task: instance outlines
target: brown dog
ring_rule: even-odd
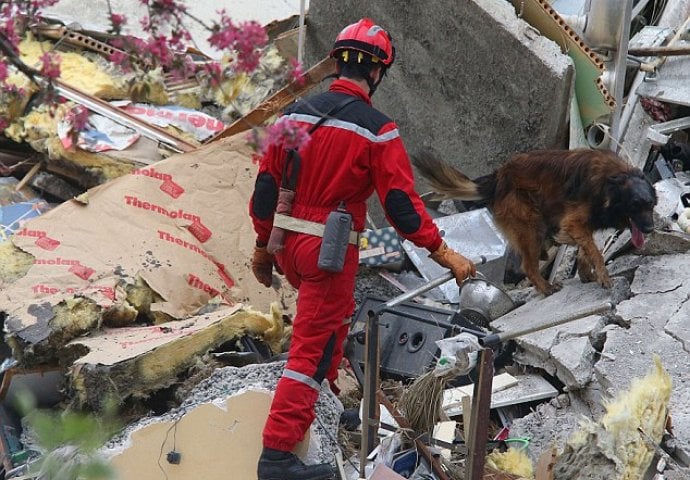
[[[539,272],[539,258],[550,240],[579,246],[578,261],[578,272],[583,282],[596,281],[608,289],[612,284],[601,253],[593,240],[594,231],[610,228],[621,229],[630,228],[634,247],[639,248],[644,244],[644,234],[653,231],[653,208],[657,201],[655,189],[639,169],[632,167],[611,151],[581,149],[577,150],[544,150],[517,154],[491,174],[472,180],[427,152],[416,155],[413,159],[414,164],[441,198],[451,198],[465,200],[485,200],[498,226],[521,257],[523,271],[541,294],[549,295],[559,289],[560,285],[551,285]]]

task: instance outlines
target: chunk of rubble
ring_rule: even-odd
[[[627,385],[631,372],[640,372],[652,355],[659,355],[664,366],[675,379],[670,403],[679,449],[690,452],[690,413],[687,400],[690,396],[690,382],[684,381],[690,368],[690,359],[688,352],[690,341],[690,316],[688,311],[690,295],[690,272],[687,267],[690,261],[690,253],[655,257],[645,257],[636,271],[631,287],[634,296],[618,304],[617,309],[620,325],[608,325],[601,359],[596,365],[594,371],[598,386],[609,396]]]
[[[597,351],[601,346],[602,341],[601,337],[602,331],[607,322],[604,316],[594,315],[558,326],[545,329],[514,339],[519,348],[514,355],[514,359],[519,363],[541,369],[557,377],[569,389],[581,389],[591,381]],[[575,312],[589,306],[599,305],[605,302],[617,303],[629,296],[629,284],[624,278],[614,278],[614,286],[611,290],[605,289],[595,283],[582,284],[578,279],[566,280],[562,290],[550,296],[533,300],[492,322],[491,326],[501,332],[510,332],[535,327],[541,322],[545,323]]]

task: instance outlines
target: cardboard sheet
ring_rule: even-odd
[[[257,167],[251,161],[252,150],[244,143],[244,134],[208,145],[194,152],[177,155],[89,190],[86,198],[66,202],[45,214],[26,223],[11,239],[17,247],[35,257],[35,262],[26,275],[0,293],[0,310],[7,313],[6,330],[10,335],[31,329],[34,342],[43,336],[36,328],[50,323],[53,307],[75,296],[87,297],[105,310],[124,301],[127,287],[139,276],[164,300],[152,303],[151,309],[179,320],[195,314],[212,299],[230,305],[241,303],[267,313],[271,302],[279,301],[289,314],[294,305],[294,292],[283,279],[281,288],[265,288],[254,279],[250,267],[255,237],[248,214],[248,200],[252,192]]]

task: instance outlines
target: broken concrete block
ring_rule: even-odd
[[[188,408],[181,412],[153,419],[132,430],[126,445],[122,446],[122,451],[111,458],[110,463],[119,479],[126,480],[154,480],[163,475],[169,480],[179,480],[197,478],[221,478],[256,479],[256,467],[262,447],[261,433],[269,411],[272,395],[266,391],[247,390],[239,393]],[[298,456],[304,457],[309,443],[309,436],[296,448]],[[169,451],[180,454],[176,464],[173,456],[168,460]]]
[[[584,387],[590,382],[595,358],[595,352],[588,337],[580,337],[568,339],[560,342],[552,348],[550,352],[553,357],[553,363],[556,367],[555,376],[562,380],[569,389],[579,389]]]
[[[538,331],[515,339],[519,348],[514,355],[514,359],[520,363],[540,368],[557,377],[570,389],[579,389],[584,387],[590,382],[595,358],[595,346],[599,348],[603,340],[601,332],[606,323],[602,315],[591,315],[568,323]],[[502,332],[518,331],[557,319],[561,315],[566,316],[586,307],[609,302],[615,303],[627,297],[628,283],[625,278],[614,278],[614,286],[611,290],[605,289],[595,283],[582,284],[576,278],[565,282],[562,290],[548,297],[533,300],[492,322],[492,326]]]
[[[525,437],[530,438],[528,453],[533,463],[537,462],[541,453],[555,445],[560,452],[571,434],[576,431],[583,417],[592,418],[591,409],[576,394],[571,393],[560,395],[548,402],[538,405],[533,412],[523,417],[514,419],[510,431],[512,437]]]
[[[647,236],[644,247],[636,253],[643,255],[656,256],[676,253],[680,254],[690,252],[690,235],[683,232],[671,231],[664,231],[656,230]]]
[[[261,448],[261,435],[272,397],[271,393],[282,373],[285,362],[249,365],[242,368],[227,367],[216,370],[213,375],[196,386],[181,406],[162,416],[145,418],[129,426],[102,450],[103,455],[110,460],[122,480],[153,480],[161,477],[161,467],[169,480],[186,480],[192,478],[236,478],[246,480],[256,479],[256,464]],[[325,386],[320,393],[315,407],[317,418],[297,452],[306,463],[332,462],[338,447],[336,442],[338,423],[342,407],[334,394]],[[174,449],[181,455],[179,464],[170,464],[160,456],[162,445],[164,454]],[[177,437],[172,435],[176,426]]]
[[[608,396],[626,387],[632,372],[641,375],[648,367],[650,355],[656,354],[660,356],[664,366],[675,379],[684,379],[690,369],[690,361],[686,345],[688,319],[686,303],[690,295],[690,273],[687,269],[688,254],[657,257],[646,257],[636,272],[632,287],[636,295],[616,307],[622,327],[610,324],[606,330],[606,339],[602,351],[601,359],[595,366],[594,372],[600,389]],[[690,451],[690,412],[687,406],[687,400],[690,396],[690,383],[682,381],[675,381],[669,407],[673,415],[675,432],[681,449]]]

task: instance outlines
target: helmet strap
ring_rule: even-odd
[[[372,79],[371,74],[366,77],[366,81],[369,87],[369,97],[371,98],[374,94],[378,86],[381,82],[386,72],[386,67],[381,64],[379,77],[376,82]]]

